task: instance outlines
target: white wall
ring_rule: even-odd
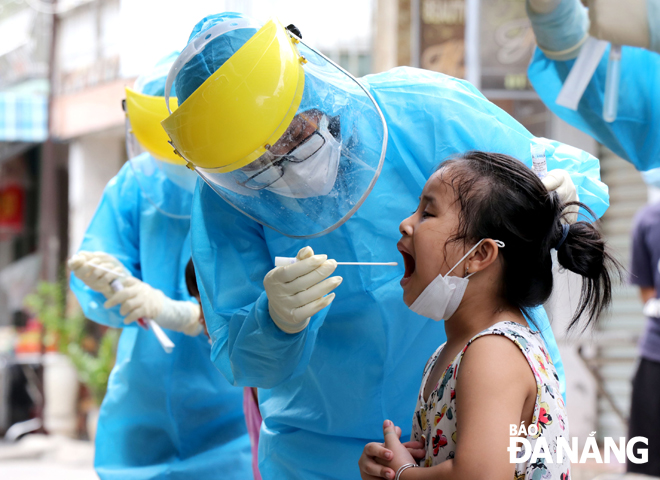
[[[597,389],[595,380],[578,354],[578,349],[582,344],[587,348],[592,347],[591,337],[588,333],[580,336],[580,329],[576,328],[575,335],[567,336],[565,332],[578,304],[581,285],[581,278],[572,272],[560,271],[555,255],[553,254],[554,287],[552,296],[545,305],[560,352],[563,363],[566,381],[566,396],[569,422],[570,436],[579,438],[580,444],[584,442],[591,432],[596,430],[597,414]]]
[[[61,15],[58,33],[57,54],[58,67],[60,71],[69,72],[89,67],[102,58],[109,58],[120,53],[120,40],[123,34],[123,29],[119,16],[119,0],[108,0],[100,2],[93,2]]]
[[[124,150],[123,130],[107,133],[87,136],[77,139],[71,143],[69,153],[69,235],[70,255],[76,252],[79,248],[88,225],[95,212],[106,184],[120,169],[126,156]]]
[[[564,367],[567,386],[567,405],[570,424],[570,436],[579,438],[581,443],[596,429],[597,415],[597,391],[596,382],[578,354],[578,349],[581,345],[588,347],[592,345],[590,334],[566,336],[566,329],[578,304],[581,284],[581,280],[576,274],[566,271],[560,272],[555,256],[554,267],[554,289],[553,294],[545,306],[551,321],[552,327],[558,344]],[[596,156],[598,155],[598,144],[594,139],[551,114],[551,138],[582,149]]]
[[[304,40],[315,48],[330,51],[353,45],[370,45],[372,24],[372,0],[336,0],[329,2],[311,0],[185,0],[121,0],[120,18],[121,22],[121,75],[125,78],[138,76],[147,65],[152,65],[169,52],[183,49],[195,24],[207,15],[227,11],[234,11],[246,14],[262,23],[276,16],[285,26],[292,23],[301,29]]]
[[[197,22],[207,15],[225,10],[225,1],[189,0],[182,1],[176,0],[120,0],[120,13],[121,35],[120,41],[121,59],[121,77],[126,78],[139,76],[145,68],[156,64],[159,60],[170,52],[184,48],[190,33]]]

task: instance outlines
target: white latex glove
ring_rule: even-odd
[[[647,0],[589,0],[588,4],[589,8],[590,28],[589,33],[596,38],[616,44],[634,46],[649,49],[651,45],[651,38],[649,22],[650,18],[647,8]]]
[[[575,186],[568,172],[562,169],[556,169],[551,171],[541,180],[549,192],[556,191],[562,203],[575,202],[579,202],[579,197]],[[562,221],[569,224],[575,223],[578,218],[579,207],[575,205],[566,207]]]
[[[264,286],[269,302],[269,313],[275,324],[283,331],[291,334],[300,332],[307,326],[312,316],[330,304],[336,296],[330,292],[340,285],[343,279],[339,276],[326,278],[335,271],[337,264],[335,260],[327,260],[327,255],[315,255],[311,247],[305,247],[297,253],[298,262],[285,266],[276,267],[267,274],[264,279]]]
[[[561,0],[528,0],[529,6],[533,12],[541,14],[546,14],[553,11],[560,4]]]
[[[123,276],[130,276],[130,274],[122,264],[115,257],[104,252],[97,252],[81,251],[68,259],[68,266],[76,277],[83,281],[87,286],[93,290],[102,293],[107,299],[114,293],[110,285],[113,280]],[[96,265],[103,268],[95,268]]]
[[[104,304],[104,308],[111,308],[117,305],[121,305],[120,314],[126,316],[124,323],[129,324],[141,318],[153,320],[163,328],[181,332],[191,336],[195,336],[202,332],[202,326],[199,320],[201,311],[199,305],[186,301],[178,301],[170,299],[161,291],[133,277],[122,279],[123,289],[114,293]]]
[[[650,299],[645,303],[643,310],[644,315],[648,317],[660,318],[660,299]]]

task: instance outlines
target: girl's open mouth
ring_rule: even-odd
[[[404,275],[400,283],[404,287],[408,282],[411,276],[415,270],[415,260],[412,255],[410,255],[399,243],[398,248],[403,258],[405,269]]]

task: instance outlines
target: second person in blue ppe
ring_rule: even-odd
[[[565,121],[588,134],[642,171],[660,167],[660,141],[655,133],[660,127],[660,93],[657,88],[660,70],[660,0],[633,0],[624,2],[608,0],[589,0],[589,11],[577,0],[527,0],[527,9],[538,44],[528,71],[530,81],[547,107]],[[602,39],[622,44],[620,67],[621,74],[617,97],[618,113],[613,123],[603,118],[610,47],[607,48],[575,111],[557,104],[556,100],[581,49],[590,32]]]
[[[163,59],[153,70],[138,78],[135,91],[127,90],[130,131],[144,134],[137,140],[147,151],[130,160],[108,184],[83,240],[80,252],[68,262],[72,270],[71,286],[88,318],[105,325],[122,329],[115,364],[101,408],[96,442],[95,469],[101,479],[201,479],[220,478],[241,480],[252,478],[250,446],[242,411],[242,390],[230,385],[209,360],[210,346],[199,322],[200,308],[186,292],[184,271],[190,256],[190,211],[196,176],[182,165],[176,165],[158,157],[163,150],[148,133],[158,129],[159,111],[166,110],[162,104],[165,75],[177,53]],[[170,354],[165,352],[152,332],[139,327],[135,321],[150,318],[163,327],[175,346]],[[124,288],[117,292],[109,284],[118,277]],[[154,112],[148,108],[155,101],[159,108]],[[130,144],[136,140],[130,134],[126,139]]]
[[[401,267],[338,267],[334,260],[380,262],[397,259],[398,222],[414,210],[425,182],[439,162],[451,155],[478,148],[517,156],[531,166],[530,144],[544,146],[551,182],[570,198],[576,189],[581,200],[601,216],[608,204],[607,188],[599,181],[598,160],[586,153],[552,141],[535,138],[515,120],[488,101],[469,83],[432,72],[403,68],[355,80],[272,20],[262,27],[235,13],[207,16],[195,28],[174,69],[180,106],[163,124],[177,150],[202,177],[193,199],[192,246],[201,299],[213,344],[210,358],[234,385],[257,386],[263,421],[259,449],[259,467],[264,478],[359,478],[356,463],[366,442],[380,438],[383,418],[409,426],[419,382],[409,371],[421,370],[427,358],[445,338],[440,324],[411,312],[401,300]],[[530,313],[543,332],[558,372],[562,367],[546,315],[540,306]],[[275,256],[298,257],[294,264],[273,269]],[[337,267],[342,277],[330,277]]]

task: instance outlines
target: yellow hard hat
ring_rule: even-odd
[[[160,160],[182,165],[187,164],[181,157],[175,154],[172,146],[168,143],[169,139],[160,122],[167,117],[169,113],[162,97],[142,94],[126,86],[126,112],[131,127],[131,131],[139,142],[151,155]],[[170,98],[170,108],[174,111],[177,107],[177,98]]]
[[[302,98],[305,75],[302,65],[306,60],[299,53],[296,47],[297,40],[292,37],[278,21],[273,18],[260,29],[188,98],[181,106],[162,122],[163,128],[182,157],[195,166],[221,173],[233,171],[245,166],[258,158],[283,135],[296,114]]]

